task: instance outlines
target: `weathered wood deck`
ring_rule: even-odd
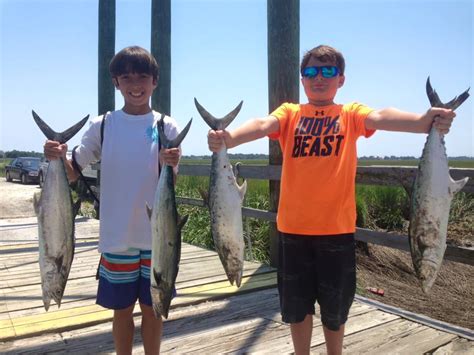
[[[99,255],[96,249],[98,229],[97,223],[78,221],[76,234],[78,238],[73,266],[60,310],[53,304],[47,313],[42,306],[37,244],[5,242],[6,231],[23,235],[36,232],[35,222],[11,220],[0,225],[0,280],[0,353],[114,353],[110,319],[113,313],[94,304],[97,284],[95,276]],[[229,284],[216,253],[189,245],[184,244],[177,283],[178,296],[173,300],[169,319],[165,322],[162,346],[162,352],[188,353],[195,352],[208,354],[228,352],[239,353],[257,352],[266,353],[292,353],[292,345],[288,326],[280,321],[275,271],[264,265],[246,262],[242,286],[238,289]],[[349,353],[400,353],[421,354],[435,351],[439,354],[462,353],[474,353],[474,343],[471,332],[465,335],[455,327],[449,328],[438,322],[437,329],[401,316],[396,310],[387,307],[388,313],[379,309],[384,307],[359,297],[352,307],[349,320],[346,326],[345,351]],[[315,317],[312,347],[314,353],[325,352],[324,340],[320,321]],[[136,307],[136,332],[134,353],[143,353],[139,331],[139,308]],[[407,315],[414,320],[417,315]],[[420,317],[422,323],[427,320]]]

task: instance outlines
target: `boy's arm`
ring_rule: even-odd
[[[368,115],[365,121],[365,128],[371,130],[379,130],[396,131],[418,133],[428,133],[433,123],[439,133],[444,134],[448,133],[455,114],[452,110],[441,108],[436,108],[432,107],[425,114],[419,114],[403,111],[393,108],[386,108],[381,110],[373,111]]]
[[[264,118],[256,118],[248,121],[241,125],[241,126],[230,132],[225,130],[213,131],[215,130],[210,130],[208,134],[208,141],[209,149],[214,152],[218,152],[224,143],[227,148],[232,148],[245,143],[256,140],[278,131],[279,129],[279,120],[275,117],[270,115]]]
[[[44,145],[44,154],[47,159],[51,161],[52,160],[63,158],[64,165],[66,169],[66,173],[70,184],[78,179],[79,175],[75,170],[72,165],[72,161],[66,158],[67,148],[68,150],[67,144],[59,144],[59,142],[53,141],[48,140]]]

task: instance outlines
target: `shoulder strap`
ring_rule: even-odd
[[[102,146],[102,145],[104,137],[104,128],[106,116],[106,114],[101,115],[103,116],[102,119],[100,129],[100,136],[101,148]]]
[[[99,199],[94,192],[82,173],[81,168],[77,162],[75,155],[76,151],[76,150],[78,146],[75,146],[72,151],[72,165],[75,171],[79,173],[80,178],[97,203],[100,203]]]
[[[89,192],[97,203],[100,204],[100,201],[98,197],[92,189],[82,173],[82,169],[81,168],[77,162],[75,155],[75,152],[77,148],[77,146],[75,146],[72,151],[72,165],[75,171],[79,174],[80,178],[88,190]],[[107,115],[103,113],[100,128],[100,134],[101,148],[102,146],[104,135],[104,127],[106,116]]]
[[[158,137],[158,167],[159,177],[161,174],[161,169],[160,156],[159,158],[160,151],[162,147],[161,140],[159,137],[159,136],[158,132],[156,132]],[[158,130],[158,123],[156,123],[156,129]]]

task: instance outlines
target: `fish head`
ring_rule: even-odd
[[[429,293],[429,292],[435,281],[440,268],[441,264],[435,261],[436,260],[429,257],[425,257],[420,260],[418,267],[416,268],[418,277],[421,283],[422,289],[425,294]]]
[[[56,280],[51,283],[49,288],[48,289],[48,295],[50,300],[52,299],[55,301],[59,308],[61,304],[61,302],[66,284],[67,278],[63,278],[60,274],[56,276]]]
[[[46,273],[46,277],[42,282],[43,300],[44,306],[47,311],[50,305],[51,300],[55,301],[59,308],[61,304],[62,299],[66,285],[68,277],[68,273],[66,269],[62,267],[59,272],[57,272],[51,269]]]
[[[166,320],[168,317],[168,315],[172,297],[173,297],[173,289],[170,287],[163,287],[165,283],[163,281],[158,287],[153,285],[150,287],[153,307],[156,318],[162,315]]]
[[[58,308],[60,307],[62,298],[64,293],[65,283],[62,284],[62,285],[57,282],[53,281],[53,282],[49,283],[44,287],[43,292],[43,303],[46,311],[48,311],[51,303],[51,300],[54,300],[58,306]]]

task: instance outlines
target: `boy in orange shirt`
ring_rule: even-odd
[[[266,136],[279,140],[283,156],[280,198],[277,219],[277,225],[281,235],[279,242],[278,284],[282,319],[290,325],[295,354],[309,354],[315,301],[319,302],[323,327],[328,354],[342,354],[344,327],[355,293],[356,284],[354,235],[356,218],[355,197],[355,177],[357,164],[356,141],[361,136],[370,137],[377,129],[418,133],[428,133],[432,123],[443,134],[448,132],[455,114],[451,109],[431,108],[424,114],[405,112],[392,108],[375,110],[358,103],[342,105],[333,103],[337,90],[343,86],[345,63],[342,54],[332,47],[321,45],[305,53],[301,63],[301,80],[308,100],[307,104],[284,103],[265,118],[254,118],[232,131],[209,131],[208,136],[209,149],[216,153],[225,145],[228,149]]]

